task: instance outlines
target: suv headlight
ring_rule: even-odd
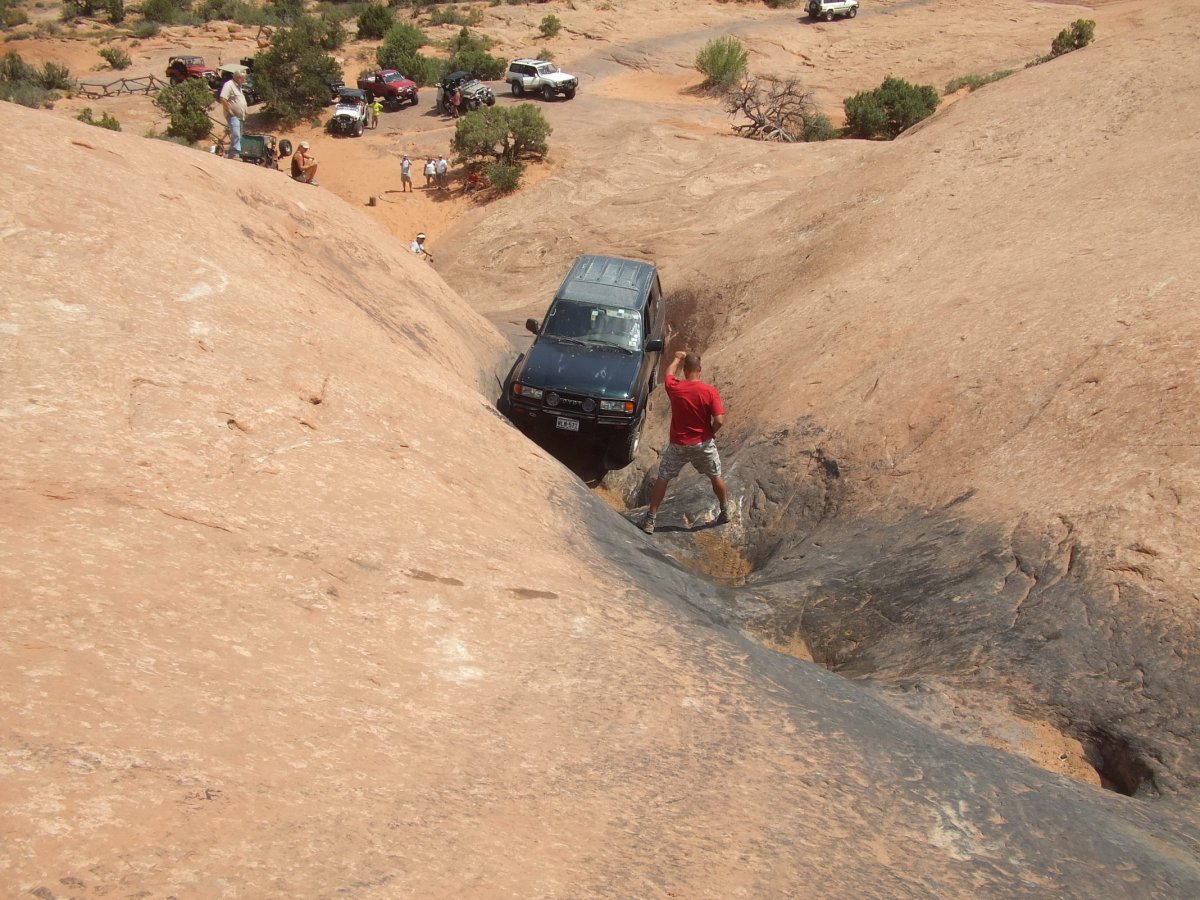
[[[525,385],[518,382],[513,384],[512,390],[514,394],[530,400],[541,400],[544,394],[543,389]]]
[[[600,410],[603,412],[614,412],[632,414],[636,404],[630,400],[600,400]]]

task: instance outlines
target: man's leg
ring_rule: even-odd
[[[652,487],[649,508],[640,526],[642,530],[648,534],[653,534],[655,529],[656,515],[658,509],[665,497],[669,480],[659,476]]]
[[[230,144],[228,152],[229,158],[234,159],[239,157],[240,153],[242,133],[242,122],[237,116],[229,118],[228,123],[230,134]]]
[[[717,476],[710,479],[714,493],[720,505],[721,509],[724,509],[727,502],[727,495],[726,486],[723,477]]]

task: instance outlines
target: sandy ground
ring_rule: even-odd
[[[517,56],[551,46],[559,63],[584,77],[580,98],[572,103],[544,104],[544,112],[555,127],[550,161],[529,171],[526,191],[545,178],[571,179],[578,156],[613,154],[612,167],[619,177],[623,136],[606,130],[607,111],[636,107],[642,120],[695,135],[728,134],[728,123],[716,102],[696,91],[699,79],[689,62],[706,39],[726,32],[740,35],[752,50],[752,70],[797,73],[809,80],[823,109],[836,116],[843,96],[876,85],[884,75],[895,73],[940,87],[952,76],[1019,65],[1046,50],[1055,31],[1082,14],[1101,20],[1100,40],[1120,27],[1135,27],[1143,13],[1140,4],[1105,3],[1081,4],[1002,2],[983,4],[866,3],[858,20],[813,24],[791,11],[772,11],[752,5],[637,0],[616,10],[610,4],[574,2],[486,9],[482,30],[500,39],[496,54]],[[332,139],[318,126],[300,127],[285,134],[294,142],[308,138],[320,163],[319,185],[365,211],[404,241],[424,230],[436,258],[444,235],[456,230],[456,244],[471,240],[471,227],[518,199],[466,197],[455,183],[447,192],[424,189],[419,162],[428,154],[448,153],[453,124],[432,112],[433,90],[426,88],[417,107],[384,114],[379,129],[358,138]],[[211,64],[236,59],[255,49],[253,30],[221,25],[198,30],[168,29],[159,39],[125,43],[135,63],[124,75],[162,74],[168,55],[181,52],[202,53]],[[77,39],[19,40],[6,45],[30,61],[61,60],[82,80],[115,80],[98,55],[99,44],[85,25]],[[1025,754],[1048,769],[1079,777],[1090,772],[1077,747],[1045,723],[1032,723],[1019,739],[1005,739],[996,730],[988,740]],[[145,97],[122,97],[109,100],[70,99],[57,104],[54,114],[74,116],[82,106],[113,113],[133,133],[163,124]],[[723,547],[712,548],[713,574],[735,583],[746,574],[744,561]],[[536,36],[536,21],[551,11],[567,23],[563,35],[549,42]],[[370,56],[370,45],[351,44],[342,54],[349,81]],[[406,152],[414,159],[415,192],[399,193],[399,158]],[[494,85],[501,103],[512,103],[502,85]],[[264,185],[285,176],[263,172]],[[439,40],[453,28],[430,29]]]

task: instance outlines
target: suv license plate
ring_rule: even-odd
[[[558,417],[556,421],[556,426],[558,429],[575,432],[578,432],[580,425],[579,420],[567,417]]]

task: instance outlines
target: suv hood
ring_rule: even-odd
[[[542,80],[550,83],[559,85],[573,83],[577,81],[575,77],[565,73],[560,72],[541,76]]]
[[[336,116],[348,116],[354,118],[358,117],[360,113],[358,105],[350,104],[339,104],[336,108],[334,114]]]
[[[625,353],[598,345],[561,344],[552,338],[539,338],[531,347],[516,378],[524,383],[535,386],[611,399],[625,399],[634,395],[633,389],[640,367],[642,354]]]

